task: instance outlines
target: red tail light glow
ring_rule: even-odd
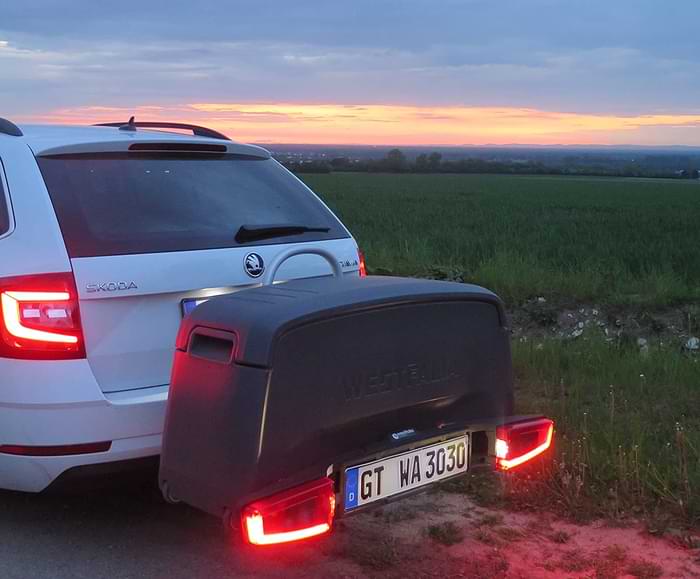
[[[362,250],[358,249],[359,263],[359,273],[360,277],[364,277],[367,276],[366,264],[364,252]]]
[[[251,544],[258,545],[262,545],[277,544],[293,542],[309,538],[323,534],[329,531],[331,527],[328,523],[324,523],[298,530],[268,534],[265,533],[264,528],[263,517],[259,514],[253,514],[246,519],[248,537]]]
[[[24,276],[0,279],[0,357],[43,359],[83,358],[85,356],[76,289],[72,273]]]
[[[289,543],[325,534],[331,530],[335,513],[334,482],[328,478],[322,478],[257,501],[244,508],[242,512],[242,523],[244,536],[251,545],[267,545]]]
[[[553,439],[554,423],[549,419],[544,418],[505,425],[498,428],[496,434],[495,451],[497,468],[501,470],[509,470],[525,463],[540,455],[550,448]]]

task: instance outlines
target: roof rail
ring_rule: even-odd
[[[202,126],[183,123],[169,122],[149,121],[141,122],[143,121],[136,122],[133,115],[127,123],[118,122],[102,123],[95,124],[94,126],[116,127],[125,131],[135,131],[139,128],[153,128],[172,129],[191,130],[194,135],[222,140],[230,140],[227,136],[217,131]]]
[[[20,128],[10,121],[4,118],[0,118],[0,134],[7,134],[7,135],[20,137],[24,135]]]

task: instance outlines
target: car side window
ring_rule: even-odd
[[[10,216],[7,197],[7,194],[4,187],[2,176],[0,175],[0,236],[8,232],[10,227]],[[0,173],[2,172],[2,166],[0,163]]]

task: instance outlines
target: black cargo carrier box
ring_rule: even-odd
[[[183,320],[177,341],[161,459],[160,482],[167,499],[178,499],[213,514],[230,518],[234,527],[246,511],[259,518],[259,538],[247,537],[254,543],[277,538],[304,538],[293,530],[301,524],[276,520],[271,513],[263,523],[263,512],[297,511],[296,517],[314,519],[303,507],[311,505],[324,492],[339,514],[394,497],[463,472],[476,463],[494,465],[494,433],[513,413],[512,375],[508,327],[502,303],[495,294],[477,286],[436,281],[385,277],[345,278],[316,278],[260,287],[210,299]]]

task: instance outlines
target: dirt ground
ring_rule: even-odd
[[[357,514],[340,521],[331,537],[290,546],[248,550],[223,533],[219,520],[184,506],[165,505],[152,484],[129,483],[117,487],[62,495],[25,495],[0,492],[0,578],[5,579],[145,579],[205,579],[259,577],[278,578],[449,577],[514,579],[519,578],[570,578],[663,577],[700,578],[700,552],[645,533],[641,527],[614,528],[601,523],[582,526],[559,520],[546,513],[513,513],[479,507],[463,495],[437,491],[408,498],[371,512]]]
[[[380,576],[385,577],[448,577],[521,579],[530,578],[560,578],[677,577],[687,578],[700,577],[700,551],[685,548],[647,534],[640,526],[612,527],[600,522],[584,526],[559,520],[548,514],[516,513],[479,507],[464,496],[439,492],[415,497],[385,507],[381,513],[369,514],[346,520],[344,527],[335,539],[341,546],[341,553],[360,567],[355,574],[347,573],[348,577]],[[394,559],[399,565],[390,564]]]

